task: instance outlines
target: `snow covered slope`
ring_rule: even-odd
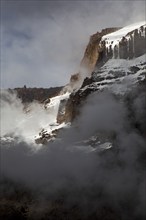
[[[110,89],[116,93],[123,93],[131,89],[134,84],[145,79],[146,73],[146,54],[143,55],[137,58],[131,60],[119,59],[111,59],[100,68],[93,72],[92,77],[93,82],[91,84],[84,86],[86,87],[81,88],[81,93],[87,89],[92,89],[101,90],[106,88]]]

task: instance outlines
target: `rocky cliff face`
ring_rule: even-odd
[[[100,32],[98,32],[90,37],[90,39],[84,54],[84,56],[81,62],[80,67],[82,69],[86,69],[90,77],[90,74],[94,69],[97,62],[99,62],[99,60],[101,60],[102,53],[105,48],[104,44],[102,44],[100,43],[103,36],[116,31],[120,29],[121,28],[108,28],[104,29]]]
[[[69,100],[65,102],[63,106],[64,114],[60,114],[63,105],[60,105],[57,120],[59,123],[72,121],[79,112],[79,108],[78,108],[87,96],[95,91],[110,88],[114,85],[116,91],[116,88],[120,88],[120,84],[124,81],[128,83],[127,85],[125,84],[121,90],[125,90],[133,86],[136,82],[145,80],[146,70],[146,33],[146,29],[145,25],[138,24],[140,25],[129,26],[125,28],[121,29],[117,28],[111,28],[105,29],[91,36],[89,43],[86,48],[84,56],[81,62],[81,68],[85,67],[88,72],[88,77],[84,79],[80,89],[75,92],[71,93]],[[80,72],[79,74],[72,75],[71,80],[72,83],[77,83],[80,77]]]
[[[97,62],[101,62],[99,61],[102,60],[102,56],[104,48],[103,45],[100,44],[102,37],[107,34],[114,32],[120,29],[120,28],[115,27],[112,28],[108,28],[104,29],[100,32],[98,32],[94,34],[90,37],[89,42],[84,53],[84,55],[81,61],[78,73],[76,73],[72,75],[71,76],[69,84],[64,88],[64,91],[68,90],[70,87],[72,92],[72,90],[74,90],[78,89],[81,85],[82,84],[85,77],[90,77],[92,72],[94,69]]]
[[[90,37],[90,39],[85,51],[83,58],[81,61],[78,73],[74,74],[71,76],[69,85],[67,85],[66,90],[70,89],[71,87],[71,91],[77,89],[81,86],[83,82],[85,77],[90,77],[92,72],[96,69],[94,68],[99,68],[103,66],[109,59],[132,59],[140,56],[144,54],[145,53],[146,43],[146,29],[145,24],[144,26],[142,22],[137,25],[133,26],[129,26],[125,28],[108,28],[104,29],[100,32],[98,32]]]

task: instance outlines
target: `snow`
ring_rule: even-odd
[[[135,30],[135,29],[139,29],[142,26],[146,27],[146,22],[144,21],[136,23],[135,23],[131,25],[126,26],[123,28],[119,29],[119,30],[103,36],[101,41],[105,41],[106,43],[107,48],[108,46],[112,45],[112,48],[114,48],[114,46],[118,44],[122,39],[124,37],[129,33]]]
[[[46,106],[47,110],[51,116],[50,120],[48,121],[47,121],[46,125],[43,126],[43,132],[50,134],[52,137],[52,133],[55,129],[56,130],[60,129],[64,127],[67,127],[71,124],[67,123],[67,124],[63,122],[64,123],[58,124],[57,121],[57,117],[60,104],[61,100],[64,100],[69,98],[70,94],[68,91],[67,93],[60,95],[54,97],[50,99],[50,101]],[[35,135],[35,139],[40,138],[40,137],[39,133],[36,137]]]
[[[98,148],[103,149],[103,150],[112,148],[112,143],[108,142],[106,142],[104,143],[99,145]]]
[[[47,107],[49,108],[55,106],[59,105],[57,104],[60,103],[61,100],[68,99],[70,94],[69,92],[66,93],[62,95],[59,95],[52,98],[50,98],[50,103],[48,103]]]
[[[127,69],[131,66],[141,65],[139,64],[142,63],[146,62],[146,54],[145,54],[141,56],[130,60],[122,59],[111,59],[103,66],[104,70],[106,67],[107,71],[112,70],[116,68],[116,69],[120,69],[118,68],[125,70],[129,70]]]
[[[98,69],[95,78],[95,82],[91,83],[93,84],[88,85],[81,89],[81,93],[87,89],[88,88],[92,89],[101,90],[107,88],[112,90],[113,92],[122,94],[131,89],[131,86],[135,84],[137,82],[145,79],[145,77],[144,73],[146,72],[145,67],[146,69],[146,54],[143,55],[137,58],[131,60],[119,59],[110,59],[107,63],[106,62],[102,68],[101,66],[101,73],[98,73]],[[135,66],[139,68],[139,70],[135,73],[128,74],[132,71],[130,71],[130,67],[132,67]],[[96,77],[100,77],[105,78],[99,81],[96,81]],[[119,77],[115,77],[116,72],[118,72],[119,73]],[[110,76],[111,76],[111,80],[106,78]],[[120,76],[120,74],[121,72],[122,74],[122,76]],[[140,65],[143,64],[145,65]]]
[[[70,94],[68,91],[67,93],[64,93],[66,94],[56,96],[50,99],[50,101],[46,106],[47,110],[52,113],[52,116],[50,124],[51,123],[56,123],[57,116],[59,108],[60,102],[61,100],[68,99]]]
[[[100,151],[107,150],[113,147],[112,143],[110,142],[105,142],[101,144],[100,145],[100,141],[99,140],[96,144],[96,147],[89,144],[90,145],[86,145],[87,142],[88,144],[89,140],[84,140],[82,144],[78,145],[78,143],[76,143],[75,143],[74,147],[73,145],[71,149],[70,147],[70,151],[83,151],[83,152],[88,154],[89,153],[99,152]],[[85,142],[85,146],[84,144]]]
[[[63,124],[57,124],[57,118],[60,101],[64,99],[68,99],[70,94],[71,93],[66,93],[62,95],[59,95],[50,99],[50,103],[46,105],[41,104],[34,102],[29,105],[25,111],[24,112],[24,107],[17,97],[7,92],[4,93],[6,93],[6,97],[8,96],[11,101],[12,99],[12,104],[11,104],[6,101],[1,101],[2,108],[1,109],[1,125],[2,127],[1,132],[1,136],[0,138],[2,142],[6,142],[8,143],[13,142],[16,138],[18,143],[24,141],[29,144],[36,149],[38,147],[35,143],[35,139],[40,137],[39,134],[43,131],[49,133],[47,134],[51,134],[53,130],[54,130],[69,126],[69,124],[61,123]],[[11,138],[11,137],[11,136],[15,138]]]

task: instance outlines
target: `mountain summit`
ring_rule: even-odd
[[[96,69],[94,68],[99,68],[105,64],[109,59],[129,59],[129,60],[140,56],[144,54],[145,54],[146,42],[145,44],[146,32],[146,25],[144,21],[140,22],[129,25],[123,28],[108,28],[104,29],[100,32],[98,32],[90,37],[90,39],[85,51],[83,58],[80,64],[79,72],[71,76],[70,83],[67,88],[70,86],[72,89],[76,89],[80,87],[85,77],[90,77],[92,72]]]
[[[73,115],[68,108],[71,109],[71,106],[75,105],[72,103],[78,103],[79,99],[83,99],[83,97],[88,95],[88,94],[97,90],[102,90],[106,88],[109,88],[116,93],[120,93],[125,92],[133,85],[137,82],[145,80],[146,68],[146,26],[145,22],[138,22],[140,23],[133,24],[120,29],[118,28],[111,28],[105,29],[100,33],[98,32],[90,38],[89,44],[88,44],[85,52],[84,57],[81,62],[81,68],[86,69],[88,73],[88,77],[84,79],[82,77],[85,75],[80,71],[77,78],[75,74],[71,78],[71,83],[78,85],[78,80],[82,78],[83,82],[80,88],[75,92],[71,95],[72,99],[68,101],[67,108],[67,112],[65,117],[67,121],[71,121],[72,116],[69,116],[70,119],[68,119],[68,115]],[[78,76],[83,75],[80,77]]]

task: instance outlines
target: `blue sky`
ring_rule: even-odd
[[[1,13],[2,11],[1,27],[1,88],[9,88],[20,87],[26,85],[29,87],[49,87],[63,85],[69,82],[70,76],[78,71],[79,64],[83,56],[84,51],[88,42],[90,35],[106,27],[119,26],[121,27],[127,24],[142,20],[145,20],[145,1],[115,1],[49,1],[28,1],[30,0],[22,1],[4,0],[6,1],[1,1]]]

